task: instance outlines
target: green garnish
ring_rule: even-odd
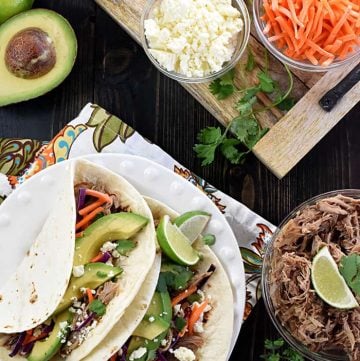
[[[217,149],[231,164],[242,164],[248,154],[259,140],[265,135],[268,130],[267,128],[261,128],[256,118],[256,114],[270,109],[277,106],[283,110],[289,110],[295,103],[294,99],[289,96],[293,87],[293,76],[286,64],[284,65],[289,79],[289,85],[287,90],[284,94],[280,89],[278,84],[269,74],[266,65],[266,69],[257,73],[258,85],[243,89],[238,89],[234,82],[235,71],[233,70],[213,81],[209,86],[210,92],[220,100],[225,99],[231,95],[237,93],[241,94],[241,98],[237,100],[234,106],[239,113],[239,115],[229,122],[229,123],[223,132],[220,127],[208,127],[203,129],[198,133],[197,138],[198,143],[194,145],[194,150],[198,158],[202,159],[202,167],[211,164],[214,160]],[[270,106],[259,108],[258,106],[257,96],[259,92],[269,94],[274,101]],[[255,62],[253,54],[249,51],[247,64],[245,70],[249,72],[253,70],[255,66]],[[233,136],[228,136],[229,130]]]
[[[187,322],[184,318],[181,317],[177,317],[175,320],[175,326],[176,328],[179,332],[182,331],[185,326],[186,326]]]
[[[192,304],[192,303],[196,302],[200,302],[202,298],[201,294],[195,293],[193,294],[188,297],[187,296],[187,301]]]
[[[162,269],[159,277],[158,284],[157,288],[159,292],[165,292],[167,289],[176,291],[179,290],[186,289],[189,282],[193,276],[193,272],[187,267],[174,264],[170,263],[166,263],[162,265]]]
[[[136,247],[136,243],[134,241],[130,240],[119,240],[115,243],[117,243],[116,251],[120,253],[118,254],[125,256],[129,254],[131,250],[135,248]]]
[[[107,273],[102,271],[99,271],[95,274],[100,278],[105,278],[109,275]]]
[[[215,235],[209,234],[205,235],[204,235],[202,239],[205,244],[209,246],[213,246],[216,242],[216,238]]]
[[[275,340],[265,340],[264,346],[267,353],[260,357],[266,361],[304,361],[304,358],[297,352],[293,349],[288,346],[282,338]]]
[[[106,312],[106,307],[100,300],[96,299],[89,304],[89,310],[92,312],[96,313],[97,316],[103,316]]]
[[[360,295],[360,255],[356,254],[350,254],[352,255],[342,257],[340,263],[339,270],[341,274],[344,278],[347,284],[353,291],[356,295]]]

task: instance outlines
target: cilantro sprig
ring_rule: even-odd
[[[266,68],[266,69],[257,73],[258,85],[244,89],[238,89],[234,82],[235,71],[232,70],[220,78],[213,81],[209,86],[210,92],[220,100],[226,99],[231,95],[237,93],[241,94],[240,99],[235,103],[234,107],[240,114],[232,120],[224,130],[219,127],[208,127],[201,130],[197,136],[197,144],[193,147],[198,158],[202,159],[202,166],[210,165],[214,160],[218,149],[224,157],[232,164],[242,164],[248,154],[259,140],[265,135],[268,130],[267,128],[261,128],[256,118],[256,114],[270,109],[276,106],[283,110],[288,110],[295,104],[294,99],[289,96],[293,87],[293,77],[288,67],[284,64],[289,80],[289,85],[286,92],[282,93],[277,82],[271,78]],[[259,92],[267,93],[275,100],[270,106],[259,108],[257,98]],[[245,70],[252,71],[255,66],[254,57],[250,50]]]
[[[281,338],[274,340],[266,340],[264,345],[266,352],[263,356],[260,357],[266,361],[304,361],[303,357],[293,349],[286,345],[284,340]]]
[[[360,296],[360,255],[356,254],[352,254],[348,256],[343,256],[341,260],[339,269],[347,284],[353,291],[356,295]]]

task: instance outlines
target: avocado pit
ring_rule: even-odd
[[[5,53],[5,63],[8,70],[17,77],[27,79],[33,79],[41,77],[51,71],[55,65],[56,61],[56,53],[53,41],[48,34],[39,28],[27,28],[15,34],[8,44]]]

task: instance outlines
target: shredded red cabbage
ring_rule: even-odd
[[[108,251],[102,254],[104,255],[102,257],[98,262],[106,263],[111,257],[111,255]]]
[[[26,335],[26,332],[21,332],[23,333],[20,333],[14,347],[12,351],[9,355],[9,357],[13,357],[17,355],[20,350],[21,347]]]
[[[122,348],[122,354],[120,360],[121,361],[126,361],[126,358],[128,349],[126,345],[125,344]]]
[[[26,356],[31,352],[33,347],[35,343],[35,341],[34,341],[32,342],[31,342],[27,344],[21,349],[20,354],[21,355]]]
[[[95,317],[95,313],[92,312],[78,327],[76,327],[74,331],[78,331],[89,324],[94,318]]]
[[[167,361],[167,360],[163,354],[159,352],[157,354],[157,361]]]
[[[77,212],[83,208],[84,208],[85,204],[86,194],[86,188],[79,188],[79,191],[77,201]]]

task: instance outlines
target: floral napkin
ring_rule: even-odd
[[[246,274],[246,306],[244,320],[248,316],[260,296],[260,276],[264,245],[271,236],[275,227],[242,204],[221,192],[180,164],[159,147],[149,142],[133,129],[121,120],[95,104],[87,104],[82,110],[79,116],[62,129],[50,143],[43,143],[28,139],[10,139],[0,138],[0,203],[9,195],[14,188],[36,173],[49,166],[67,159],[79,156],[101,152],[108,153],[122,153],[142,156],[158,163],[170,169],[196,186],[210,198],[224,215],[232,228],[238,242],[244,262]]]

